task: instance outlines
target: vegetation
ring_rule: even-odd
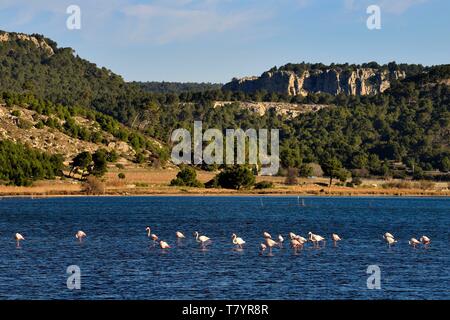
[[[274,187],[274,184],[272,182],[268,181],[262,181],[260,182],[259,182],[254,185],[254,189],[269,189]]]
[[[102,177],[107,171],[108,153],[106,150],[102,149],[98,149],[92,156],[93,164],[91,171],[92,174],[97,177]]]
[[[17,144],[10,141],[0,141],[0,183],[21,186],[26,186],[31,185],[33,181],[41,179],[53,179],[57,176],[62,176],[63,164],[62,156],[58,155],[51,155],[37,151],[21,144]]]
[[[336,178],[344,182],[347,180],[348,176],[348,172],[342,167],[342,163],[336,158],[335,157],[333,158],[326,158],[321,164],[321,166],[324,172],[325,176],[327,176],[330,178],[329,187],[330,185],[331,187],[333,178]]]
[[[295,168],[288,168],[285,181],[285,184],[290,185],[296,185],[298,182],[298,178],[297,180],[298,174],[298,170]]]
[[[274,67],[269,71],[292,71],[298,74],[301,74],[305,71],[314,71],[318,70],[325,71],[331,68],[339,70],[342,72],[348,72],[353,71],[360,68],[368,68],[377,69],[383,71],[393,71],[400,70],[405,72],[407,76],[415,76],[427,70],[427,68],[421,65],[413,64],[398,64],[394,62],[389,63],[384,65],[381,65],[376,62],[371,62],[360,64],[350,64],[346,63],[342,64],[337,64],[333,63],[330,65],[326,65],[322,63],[307,63],[303,62],[298,64],[290,63],[285,65],[278,68]]]
[[[153,93],[177,93],[177,94],[185,92],[201,92],[213,90],[219,90],[222,86],[222,84],[204,83],[191,83],[169,82],[132,82],[139,86],[143,91]]]
[[[105,192],[105,186],[103,182],[101,180],[94,176],[88,176],[84,183],[84,192],[85,192],[89,195],[103,195]]]
[[[0,85],[4,102],[9,106],[25,102],[28,107],[47,117],[44,125],[60,129],[72,136],[100,143],[104,138],[95,130],[87,130],[78,126],[74,120],[75,115],[84,115],[99,125],[101,129],[132,145],[136,152],[136,163],[168,159],[168,149],[156,147],[148,137],[153,137],[163,142],[169,142],[172,131],[177,128],[192,129],[193,120],[202,120],[204,128],[280,129],[281,167],[298,169],[298,175],[307,176],[311,173],[309,163],[320,163],[330,180],[347,178],[350,174],[385,177],[394,176],[400,177],[410,176],[418,180],[430,177],[434,179],[447,179],[450,168],[450,145],[448,141],[450,130],[450,87],[444,83],[450,79],[450,65],[428,67],[393,63],[381,66],[373,62],[358,66],[345,64],[331,65],[345,71],[360,67],[373,67],[389,70],[404,70],[407,76],[404,80],[392,82],[389,90],[374,96],[332,96],[324,93],[310,94],[306,97],[260,92],[250,94],[189,86],[164,84],[157,90],[158,84],[126,83],[120,76],[76,56],[71,48],[58,48],[56,43],[39,35],[33,35],[40,40],[45,40],[53,50],[54,54],[50,54],[29,41],[18,40],[3,42],[0,48]],[[246,100],[261,101],[280,101],[294,103],[327,104],[331,107],[295,118],[277,114],[272,109],[263,116],[241,108],[237,102]],[[218,180],[210,182],[238,189],[252,183],[229,183],[232,174],[237,174],[238,169],[220,167],[224,170]],[[301,64],[287,64],[278,69],[297,71],[329,68],[322,64]],[[214,101],[230,101],[230,105],[220,108],[213,108]],[[156,159],[145,157],[146,151],[150,152]],[[430,172],[437,170],[442,173],[430,176]],[[398,163],[403,165],[404,169],[395,168]]]
[[[251,169],[245,166],[236,165],[227,167],[221,172],[217,176],[217,182],[219,186],[223,188],[239,190],[243,188],[249,188],[253,186],[255,182],[255,177]]]
[[[84,151],[74,157],[71,163],[71,171],[69,172],[69,176],[74,172],[81,170],[81,177],[83,177],[85,172],[87,171],[92,162],[92,156],[90,152]]]
[[[162,162],[166,162],[168,158],[168,149],[156,146],[154,142],[143,134],[138,132],[123,125],[118,121],[110,116],[86,108],[78,107],[69,107],[54,103],[48,100],[38,99],[32,94],[19,94],[11,92],[4,92],[0,96],[0,103],[5,103],[8,107],[21,106],[34,111],[42,117],[34,127],[41,128],[45,125],[58,130],[74,138],[90,142],[107,144],[110,142],[102,135],[102,131],[110,134],[117,139],[128,143],[138,152],[145,150],[149,151]],[[90,130],[83,126],[78,125],[75,120],[75,117],[82,117],[88,119],[93,122],[90,126]],[[11,114],[19,118],[19,125],[24,122],[20,117],[20,110],[13,110]],[[115,153],[109,155],[115,158],[109,162],[115,162],[119,156]],[[44,117],[47,119],[43,122]]]
[[[203,184],[199,181],[197,179],[197,174],[195,169],[191,167],[185,165],[177,175],[176,178],[171,181],[170,185],[173,186],[197,187],[203,187]]]
[[[103,149],[97,149],[93,155],[89,151],[84,151],[75,156],[72,160],[70,164],[71,168],[69,175],[70,177],[74,172],[81,171],[81,179],[83,179],[86,174],[93,175],[97,177],[102,177],[107,171],[107,163],[114,159],[114,156],[111,156],[112,152],[108,152],[107,150]]]

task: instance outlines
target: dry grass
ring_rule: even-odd
[[[129,166],[123,169],[111,168],[105,177],[105,194],[110,195],[229,195],[238,194],[243,195],[247,194],[284,195],[325,195],[348,196],[411,196],[415,195],[422,196],[450,196],[450,192],[447,187],[447,183],[411,182],[371,180],[364,180],[362,185],[355,188],[340,186],[327,187],[328,178],[305,179],[300,177],[297,185],[289,186],[284,184],[285,177],[257,177],[256,181],[269,181],[274,184],[274,188],[259,190],[247,190],[237,191],[233,190],[177,187],[168,187],[169,183],[176,175],[178,171],[174,169],[162,170],[147,169],[134,166]],[[58,180],[37,182],[31,187],[0,186],[0,196],[13,195],[30,195],[41,196],[64,195],[80,195],[85,194],[81,183],[73,180],[68,179],[63,181]],[[211,179],[216,173],[198,171],[198,177],[200,181],[205,182]],[[126,179],[118,179],[118,172],[124,172]]]

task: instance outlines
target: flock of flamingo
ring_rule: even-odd
[[[291,248],[293,249],[295,253],[302,249],[307,242],[311,242],[314,248],[320,248],[321,243],[325,246],[326,239],[320,235],[309,232],[307,239],[290,231],[289,235]],[[260,244],[261,254],[265,252],[269,247],[269,255],[272,255],[272,248],[277,247],[282,248],[284,240],[283,235],[278,235],[277,241],[273,239],[271,235],[267,232],[263,232],[264,242]],[[151,228],[146,226],[147,237],[153,241],[155,245],[158,243],[160,248],[164,250],[172,248],[166,241],[160,240],[158,236],[151,232]],[[426,249],[431,242],[430,238],[424,235],[418,240],[414,237],[409,240],[409,245],[414,248],[422,244]],[[194,234],[195,239],[200,245],[202,249],[205,249],[207,245],[211,243],[211,239],[205,235],[201,235],[196,231]],[[233,233],[231,237],[231,243],[236,246],[236,249],[242,250],[244,245],[247,242]],[[383,236],[383,238],[390,247],[398,242],[392,234],[387,231]],[[80,230],[75,234],[75,238],[81,243],[86,236],[86,233]],[[335,247],[337,246],[338,242],[342,240],[340,236],[334,233],[332,233],[331,238]],[[26,239],[19,233],[15,233],[15,238],[17,247],[20,247],[20,242]],[[185,239],[185,235],[178,230],[175,234],[178,240]]]

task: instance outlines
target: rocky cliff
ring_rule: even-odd
[[[27,41],[31,42],[38,48],[43,50],[50,56],[54,54],[54,50],[53,49],[43,38],[35,36],[19,33],[12,33],[1,31],[0,32],[0,42],[15,41],[19,40],[20,41]]]
[[[257,91],[264,91],[290,95],[301,95],[305,96],[309,93],[323,92],[335,95],[342,93],[350,95],[370,95],[380,93],[389,88],[392,80],[403,79],[406,75],[404,71],[396,70],[365,68],[348,69],[346,70],[339,68],[330,68],[328,69],[315,69],[302,71],[301,73],[287,70],[273,70],[265,72],[259,77],[247,77],[238,79],[234,79],[223,87],[224,90],[239,91],[243,91],[249,93],[253,93]]]

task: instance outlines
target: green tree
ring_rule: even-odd
[[[90,153],[86,151],[80,153],[74,157],[71,163],[71,171],[69,172],[69,176],[77,169],[81,170],[82,172],[81,176],[83,177],[85,172],[87,171],[92,162],[92,157],[91,153]]]
[[[332,184],[333,178],[336,178],[342,181],[347,179],[348,173],[343,167],[341,162],[337,159],[337,158],[333,157],[331,158],[327,158],[320,162],[320,164],[325,176],[327,176],[330,178],[329,182],[329,186],[333,185]]]
[[[248,188],[254,185],[255,181],[255,177],[251,170],[245,166],[236,165],[234,166],[226,167],[223,171],[218,174],[218,182],[221,187],[229,189],[234,189],[238,190],[242,188]]]
[[[173,186],[178,186],[197,187],[201,187],[204,185],[199,181],[197,179],[197,173],[195,169],[191,167],[187,166],[184,166],[177,175],[176,178],[171,181],[170,185]]]
[[[440,170],[443,172],[449,172],[450,170],[450,158],[448,157],[443,157],[440,164]]]
[[[93,165],[90,173],[97,177],[102,177],[107,171],[107,156],[108,152],[104,149],[99,149],[92,155]]]

